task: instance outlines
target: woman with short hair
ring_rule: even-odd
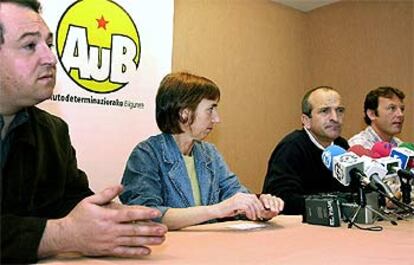
[[[152,137],[138,144],[133,150],[127,162],[122,181],[125,188],[120,198],[123,203],[131,205],[143,205],[159,209],[162,213],[160,221],[168,226],[170,230],[178,229],[192,225],[238,215],[242,215],[251,220],[269,220],[281,212],[284,204],[282,200],[274,196],[263,194],[259,195],[251,194],[239,181],[236,175],[230,171],[223,158],[213,144],[208,143],[202,140],[213,130],[215,124],[220,122],[217,108],[220,97],[220,91],[216,84],[207,78],[184,72],[170,73],[162,80],[156,96],[156,122],[162,133]]]

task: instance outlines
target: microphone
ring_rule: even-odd
[[[379,158],[389,156],[392,148],[392,146],[389,142],[381,141],[380,142],[376,142],[373,146],[371,150],[372,153],[374,158]]]
[[[414,151],[414,143],[408,142],[404,142],[398,145],[400,146],[397,147],[401,147],[409,149],[413,151]]]
[[[387,171],[386,175],[381,179],[385,178],[388,178],[395,177],[397,173],[397,172],[400,168],[399,163],[400,165],[400,161],[396,158],[390,157],[389,156],[385,157],[379,158],[375,160],[376,162],[381,164],[386,170]]]
[[[412,186],[411,188],[412,179],[414,179],[414,173],[407,169],[403,169],[399,166],[400,160],[396,158],[390,157],[385,157],[376,160],[387,168],[387,174],[381,179],[384,180],[389,178],[398,177],[400,182],[400,190],[402,194],[402,202],[408,205],[411,203],[411,196]]]
[[[405,179],[410,180],[410,179],[414,179],[414,173],[413,173],[409,170],[403,169],[401,169],[397,171],[398,176]]]
[[[364,166],[364,162],[355,154],[351,152],[346,152],[346,150],[336,145],[332,145],[327,147],[322,154],[322,160],[324,164],[329,170],[333,172],[333,177],[339,181],[342,185],[347,186],[351,185],[352,180],[357,181],[364,186],[368,186],[374,190],[378,188],[371,183],[369,179],[363,172]]]
[[[375,184],[377,188],[382,190],[386,195],[392,198],[396,198],[390,187],[385,183],[381,181],[387,177],[388,171],[386,167],[382,164],[376,160],[370,157],[370,150],[366,149],[361,146],[356,148],[351,148],[347,150],[349,151],[354,150],[356,154],[360,156],[364,163],[364,171],[365,175],[369,177],[370,181]],[[381,205],[385,205],[386,201],[383,198],[378,200]],[[398,165],[398,162],[394,165]]]
[[[412,172],[414,172],[414,160],[410,160],[408,163],[408,164],[407,168],[411,169]]]
[[[360,147],[351,149],[357,153],[362,155],[360,159],[362,159],[364,163],[364,168],[365,178],[359,174],[356,175],[361,182],[361,184],[369,187],[383,196],[391,200],[396,205],[402,209],[414,213],[414,208],[409,205],[410,198],[403,198],[403,202],[401,202],[397,199],[388,185],[381,180],[389,177],[393,177],[397,175],[400,177],[402,184],[405,183],[402,181],[404,177],[407,181],[412,178],[414,174],[408,170],[401,169],[400,165],[401,161],[399,158],[386,156],[374,160],[367,156],[368,152]],[[390,154],[394,148],[390,148],[389,144],[380,142],[371,152],[375,158],[375,156],[382,156],[388,153]],[[408,197],[412,190],[403,192],[403,197]],[[402,150],[404,151],[403,155],[406,156],[407,150]],[[368,175],[369,177],[368,182],[366,176]],[[402,185],[402,187],[406,185]]]
[[[412,188],[410,182],[414,177],[414,173],[409,170],[413,166],[414,161],[411,157],[410,153],[412,150],[406,148],[401,146],[397,148],[392,148],[390,153],[391,156],[383,157],[376,160],[386,167],[388,172],[386,176],[382,179],[390,177],[394,177],[398,176],[400,181],[400,189],[402,193],[402,201],[405,205],[409,205],[411,202],[411,194]],[[404,143],[401,145],[406,146],[410,144]],[[384,191],[389,194],[385,189]],[[391,153],[395,157],[392,157]],[[404,168],[404,163],[406,165]],[[393,203],[397,204],[396,202]]]
[[[383,189],[381,190],[387,194],[387,197],[396,199],[396,198],[390,187],[385,183],[382,181],[378,175],[379,174],[373,174],[370,176],[370,180],[375,183],[375,184],[378,188]]]
[[[348,150],[358,155],[364,162],[364,173],[369,177],[376,172],[381,180],[387,177],[395,177],[396,172],[399,168],[399,159],[389,157],[389,153],[391,152],[391,145],[386,142],[377,142],[371,150],[365,148],[361,145],[355,145],[349,148]]]
[[[373,160],[367,157],[362,157],[363,160],[364,158],[364,173],[369,177],[370,177],[375,174],[381,180],[385,179],[390,176],[388,176],[388,171],[386,167],[382,164],[379,162],[375,160]]]
[[[409,150],[414,151],[414,143],[408,142],[405,142],[401,143],[398,147],[409,149]],[[414,159],[412,159],[408,161],[407,169],[411,169],[411,170],[414,174]]]
[[[396,158],[400,160],[400,167],[403,169],[407,169],[410,162],[410,161],[414,160],[414,151],[411,150],[404,147],[395,147],[394,149],[393,147],[390,153],[390,157],[392,157]]]
[[[400,169],[397,173],[400,179],[401,186],[400,187],[402,194],[402,201],[406,204],[410,204],[411,202],[411,196],[412,188],[411,183],[410,183],[413,178],[414,180],[414,173],[408,170]]]
[[[325,149],[322,154],[322,161],[325,166],[331,171],[333,171],[333,157],[346,153],[346,150],[341,147],[337,145],[330,145],[329,147],[325,148]]]
[[[372,153],[370,150],[365,148],[361,145],[354,145],[347,150],[350,152],[352,152],[359,156],[363,161],[364,163],[364,173],[369,177],[373,174],[378,174],[378,176],[382,179],[386,176],[388,172],[387,170],[383,165],[372,158]]]
[[[351,146],[348,150],[348,152],[352,152],[361,157],[363,156],[372,157],[372,153],[371,150],[368,149],[363,147],[363,146],[359,144]]]
[[[388,174],[392,175],[396,173],[400,169],[407,169],[414,168],[414,150],[409,149],[410,148],[414,148],[414,144],[408,142],[402,143],[397,147],[392,148],[388,142],[378,142],[373,145],[371,152],[379,157],[378,161],[384,165],[388,170]],[[409,147],[408,149],[405,146]]]
[[[410,212],[410,213],[414,213],[414,208],[408,205],[397,200],[394,195],[390,196],[387,192],[384,192],[377,187],[363,172],[364,164],[363,160],[355,154],[351,152],[346,152],[346,150],[336,145],[331,145],[324,150],[322,154],[322,160],[324,164],[329,170],[333,172],[333,177],[338,180],[341,184],[345,186],[349,186],[352,180],[356,181],[362,187],[368,187],[374,191],[389,199],[400,208]]]

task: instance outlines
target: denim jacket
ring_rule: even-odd
[[[159,209],[163,216],[169,208],[183,208],[195,206],[191,185],[183,157],[172,135],[163,133],[152,137],[138,144],[133,150],[127,162],[122,181],[124,188],[124,192],[120,195],[120,199],[124,204],[133,205],[143,205]],[[239,181],[237,176],[231,172],[220,154],[213,144],[201,141],[194,142],[192,154],[194,158],[196,172],[199,183],[201,199],[201,205],[211,205],[216,204],[232,196],[238,192],[248,193],[248,191]]]

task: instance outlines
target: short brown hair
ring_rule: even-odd
[[[3,3],[12,3],[20,6],[29,8],[38,13],[40,13],[41,7],[41,3],[36,0],[0,0],[0,4]],[[5,29],[0,19],[0,45],[4,44],[4,35]]]
[[[328,90],[334,91],[338,93],[338,91],[333,88],[329,86],[319,86],[317,87],[316,87],[307,91],[303,97],[302,102],[302,113],[311,118],[311,112],[313,108],[314,107],[310,104],[309,99],[310,95],[317,90],[321,90],[320,89],[327,91]]]
[[[180,126],[180,122],[184,123],[188,121],[193,122],[194,118],[194,113],[198,105],[203,99],[216,100],[220,100],[220,91],[217,85],[212,81],[204,77],[195,75],[187,72],[177,72],[166,75],[161,82],[156,97],[156,121],[160,130],[165,133],[178,134],[183,132]],[[188,109],[192,111],[192,116],[185,120],[182,118],[181,113],[183,109]]]
[[[366,95],[364,103],[364,120],[367,125],[371,125],[371,120],[368,116],[367,114],[367,110],[374,110],[375,115],[378,116],[378,113],[379,97],[390,98],[394,97],[392,96],[397,96],[402,102],[405,98],[405,94],[400,90],[396,88],[392,87],[387,87],[383,86],[385,87],[379,87],[376,89],[372,90]]]

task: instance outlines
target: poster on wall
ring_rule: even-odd
[[[110,185],[120,183],[124,168],[129,155],[137,143],[159,132],[155,120],[155,95],[162,77],[171,70],[174,0],[82,0],[78,1],[70,0],[41,0],[43,17],[54,36],[54,49],[57,59],[57,80],[55,89],[51,98],[38,106],[62,118],[68,123],[73,146],[76,151],[79,167],[87,173],[92,189],[98,191]]]

